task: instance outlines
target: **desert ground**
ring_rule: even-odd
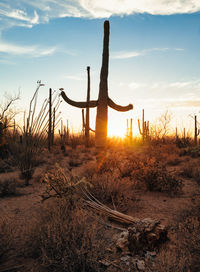
[[[83,144],[77,144],[62,146],[58,142],[52,147],[50,152],[44,147],[35,154],[29,178],[24,177],[15,159],[15,155],[10,151],[5,158],[1,159],[0,188],[0,271],[128,271],[189,271],[196,272],[200,271],[200,156],[200,150],[198,146],[179,147],[171,140],[166,142],[126,143],[112,143],[101,157],[101,162],[94,146],[86,148]],[[165,236],[157,235],[155,226],[162,226]],[[132,223],[127,223],[123,216],[131,216]],[[112,216],[116,211],[121,212],[116,216]],[[134,236],[129,235],[134,228]],[[153,238],[149,240],[149,232]],[[94,207],[98,203],[98,209]]]

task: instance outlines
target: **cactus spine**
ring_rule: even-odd
[[[139,118],[138,120],[138,125],[139,131],[142,136],[143,143],[148,137],[149,135],[149,121],[144,121],[144,108],[142,111],[142,130],[141,127]]]
[[[97,107],[96,123],[95,136],[95,141],[96,147],[103,148],[104,148],[106,144],[107,132],[108,110],[108,106],[118,111],[128,111],[132,109],[133,109],[133,105],[129,104],[128,106],[121,106],[116,104],[109,98],[108,93],[108,86],[107,82],[108,76],[109,52],[109,36],[110,28],[109,21],[105,21],[104,24],[104,36],[103,47],[102,64],[100,76],[99,92],[98,101],[76,102],[72,100],[67,97],[64,91],[60,92],[64,100],[69,104],[76,107],[81,108],[86,108]]]

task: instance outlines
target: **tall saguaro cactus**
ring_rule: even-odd
[[[102,64],[100,76],[99,93],[98,100],[96,101],[78,102],[72,100],[67,97],[64,91],[60,92],[64,100],[69,104],[76,107],[81,108],[88,108],[97,107],[96,123],[95,136],[95,141],[96,147],[100,147],[101,148],[105,147],[106,143],[107,133],[108,111],[108,106],[118,111],[124,112],[133,109],[133,105],[131,103],[127,106],[121,106],[116,104],[109,98],[108,93],[108,85],[107,81],[108,77],[109,52],[109,40],[110,28],[109,21],[105,21],[104,24],[104,36],[103,47]]]
[[[89,138],[90,122],[90,118],[89,113],[90,115],[89,109],[90,93],[90,68],[88,65],[87,70],[88,83],[87,88],[87,102],[86,113],[85,128],[86,147],[90,146],[89,145]]]

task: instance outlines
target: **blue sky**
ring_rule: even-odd
[[[200,0],[143,0],[139,1],[127,0],[56,0],[15,0],[1,0],[0,5],[0,90],[1,98],[5,92],[12,93],[21,90],[21,99],[18,104],[21,109],[26,108],[33,94],[38,78],[46,85],[40,89],[40,102],[47,96],[49,88],[58,89],[63,87],[70,98],[77,100],[85,100],[87,84],[86,79],[86,67],[91,66],[91,98],[96,99],[98,95],[99,75],[100,74],[104,20],[109,18],[111,27],[110,36],[109,91],[110,98],[123,105],[133,103],[135,110],[125,113],[119,113],[109,110],[109,123],[110,133],[117,133],[117,129],[125,132],[126,118],[135,118],[134,129],[136,129],[136,119],[141,116],[142,108],[145,108],[146,118],[152,122],[168,108],[173,114],[172,127],[178,126],[181,130],[185,126],[189,129],[193,124],[189,114],[198,114],[200,105],[200,71],[199,67],[200,59]],[[81,127],[81,111],[68,105],[64,102],[60,105],[64,121],[68,118],[75,131]],[[92,111],[92,126],[94,129],[95,111]]]

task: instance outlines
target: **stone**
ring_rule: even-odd
[[[142,260],[137,260],[137,264],[136,264],[138,269],[141,271],[144,271],[145,269],[145,262]]]
[[[128,252],[129,250],[128,246],[129,244],[128,237],[129,235],[128,231],[124,231],[120,234],[120,238],[117,239],[116,243],[116,247],[122,250],[123,251],[124,251]]]

